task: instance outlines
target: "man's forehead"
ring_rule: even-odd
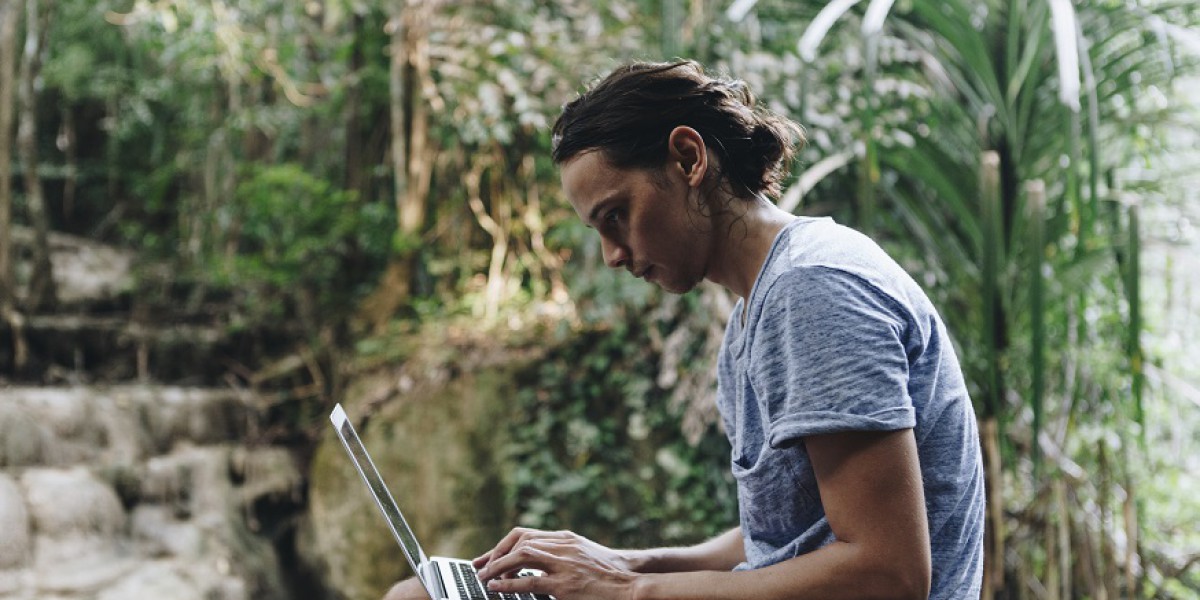
[[[589,206],[606,198],[619,186],[620,180],[611,166],[599,153],[592,152],[572,158],[562,166],[561,173],[564,191],[572,205],[580,212],[584,204]]]

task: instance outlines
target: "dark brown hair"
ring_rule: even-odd
[[[612,164],[619,168],[658,168],[667,161],[669,133],[677,126],[687,126],[695,129],[718,158],[724,176],[737,197],[750,197],[759,193],[777,199],[796,149],[805,140],[800,125],[756,105],[755,97],[743,81],[707,76],[701,65],[692,60],[669,63],[634,62],[617,68],[576,99],[566,104],[554,127],[553,161],[558,165],[586,151],[601,150]]]

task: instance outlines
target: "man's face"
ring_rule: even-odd
[[[604,261],[611,268],[622,268],[673,293],[686,293],[704,279],[711,259],[712,224],[696,204],[697,190],[688,186],[684,177],[665,168],[660,172],[642,169],[619,169],[612,166],[601,151],[590,151],[576,156],[562,165],[561,174],[563,187],[569,201],[585,224],[597,230],[601,237]]]

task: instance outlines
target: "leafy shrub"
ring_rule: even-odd
[[[624,547],[691,543],[719,533],[736,524],[736,490],[728,465],[728,442],[716,426],[710,426],[695,444],[687,442],[680,427],[684,408],[670,401],[671,391],[654,383],[661,357],[649,341],[645,324],[634,324],[635,314],[613,328],[585,332],[569,340],[518,377],[518,394],[513,408],[520,416],[511,432],[514,473],[510,500],[522,525],[550,529],[569,528],[603,543]]]
[[[392,219],[388,203],[361,203],[353,192],[338,189],[294,164],[252,167],[237,187],[235,201],[225,211],[214,215],[235,251],[229,256],[212,257],[209,262],[210,274],[219,282],[247,294],[248,309],[252,316],[279,318],[296,312],[322,314],[347,305],[345,301],[370,272],[381,268],[389,250]]]

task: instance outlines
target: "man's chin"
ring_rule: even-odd
[[[669,293],[679,295],[685,294],[691,291],[697,287],[698,282],[688,283],[672,282],[654,281],[653,283],[663,290]]]

